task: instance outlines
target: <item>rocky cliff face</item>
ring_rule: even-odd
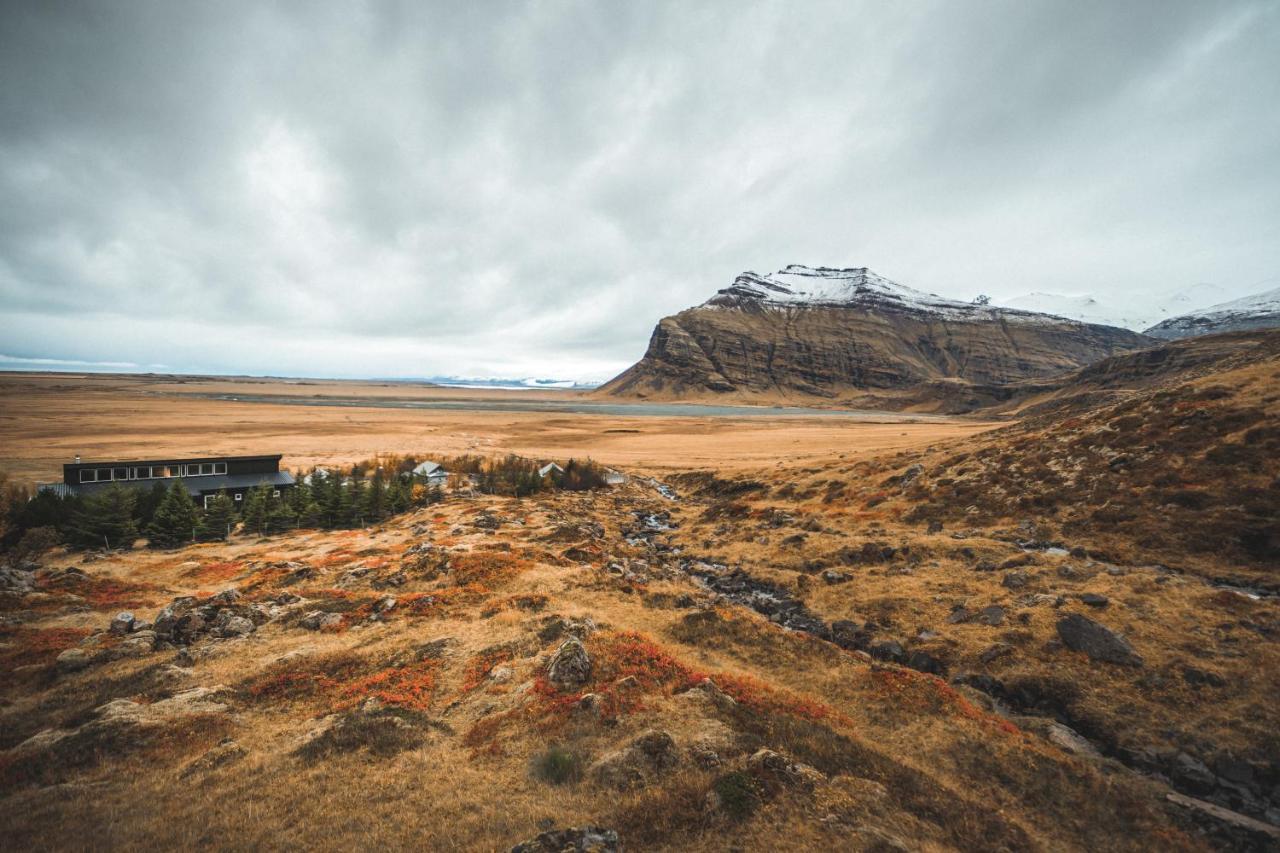
[[[1207,309],[1168,319],[1146,330],[1145,335],[1163,339],[1175,339],[1227,332],[1247,331],[1280,327],[1280,287],[1270,291],[1241,299],[1213,306]]]
[[[954,301],[901,286],[864,269],[841,270],[792,266],[769,276],[745,273],[702,305],[660,320],[643,359],[600,389],[605,394],[667,398],[709,396],[841,398],[865,391],[904,391],[943,379],[991,386],[1061,372],[1152,342],[1140,334],[1113,327],[1092,325],[1043,314]]]

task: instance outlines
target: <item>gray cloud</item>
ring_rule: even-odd
[[[0,8],[0,330],[15,358],[167,365],[176,370],[339,375],[529,374],[603,378],[640,355],[656,318],[702,300],[743,269],[771,270],[790,262],[867,266],[909,285],[954,296],[1167,290],[1209,280],[1235,296],[1274,276],[1280,235],[1280,6],[1273,2],[595,3],[79,3],[9,1]]]

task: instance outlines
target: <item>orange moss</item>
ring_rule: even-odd
[[[428,592],[409,593],[399,597],[397,610],[411,616],[425,616],[444,615],[453,607],[471,605],[483,600],[488,594],[488,590],[481,584],[471,583],[464,586],[444,588]]]
[[[508,649],[497,649],[474,656],[467,664],[460,689],[460,694],[464,694],[474,691],[486,680],[494,667],[502,663],[512,660],[514,654]]]
[[[208,582],[215,583],[229,581],[242,573],[245,565],[242,561],[210,562],[186,573],[186,575],[203,583]]]
[[[450,571],[459,585],[478,583],[488,584],[498,581],[504,581],[515,577],[532,567],[532,562],[507,552],[497,551],[475,551],[450,555]]]
[[[873,692],[892,702],[896,709],[948,716],[957,716],[991,725],[1009,734],[1020,734],[1021,730],[1008,721],[984,712],[944,681],[936,676],[905,669],[874,669],[866,672]]]
[[[426,660],[409,666],[387,668],[339,686],[338,693],[342,700],[338,707],[350,707],[361,703],[370,698],[374,698],[385,704],[410,710],[428,712],[437,684],[438,661]]]

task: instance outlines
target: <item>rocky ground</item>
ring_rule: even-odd
[[[1269,355],[1191,378],[1172,378],[1087,409],[897,456],[776,466],[746,475],[696,470],[589,494],[549,494],[533,498],[457,497],[367,530],[247,537],[174,551],[60,552],[0,572],[0,832],[12,848],[389,846],[434,849],[849,849],[854,850],[1275,849],[1280,814],[1280,608],[1275,571],[1277,362]]]

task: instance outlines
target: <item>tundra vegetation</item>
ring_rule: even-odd
[[[639,472],[611,487],[594,465],[565,464],[565,477],[531,483],[532,461],[506,455],[439,458],[454,480],[439,490],[400,478],[417,460],[386,456],[334,469],[284,498],[192,509],[177,489],[52,506],[9,489],[0,600],[0,833],[13,848],[203,844],[219,847],[550,849],[1151,850],[1272,849],[1280,816],[1280,584],[1276,579],[1280,511],[1280,336],[1254,333],[1189,368],[1153,359],[1107,364],[1106,389],[1087,377],[1026,399],[1007,427],[918,449],[741,467]]]

